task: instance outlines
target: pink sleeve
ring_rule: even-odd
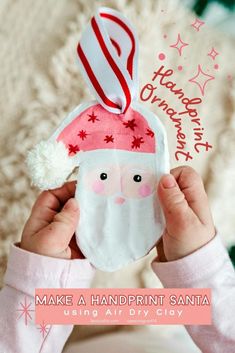
[[[76,259],[72,260],[59,259],[40,255],[26,251],[18,247],[18,243],[10,246],[11,248],[6,273],[4,279],[4,286],[0,293],[0,352],[5,353],[60,353],[64,345],[72,330],[73,325],[48,325],[44,327],[34,324],[34,294],[35,288],[45,287],[46,288],[79,288],[88,287],[91,281],[94,270],[88,261]]]
[[[235,352],[235,273],[227,252],[221,241],[220,237],[217,234],[211,241],[204,246],[193,253],[179,260],[168,262],[159,262],[157,257],[152,264],[152,268],[161,281],[164,287],[172,288],[201,287],[212,289],[212,325],[205,325],[185,326],[193,340],[203,353],[231,353]]]

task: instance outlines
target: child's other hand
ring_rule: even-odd
[[[166,227],[161,240],[157,246],[157,249],[160,261],[172,261],[183,257],[193,252],[207,243],[215,236],[215,229],[212,218],[207,197],[201,177],[190,167],[183,166],[171,170],[171,174],[163,176],[159,182],[158,191],[159,198],[163,209],[166,221]]]
[[[49,191],[45,191],[40,194],[33,207],[29,218],[24,228],[20,247],[25,250],[47,256],[67,259],[84,258],[76,243],[74,234],[79,217],[79,209],[76,200],[73,198],[75,193],[75,182],[68,182],[63,187]]]

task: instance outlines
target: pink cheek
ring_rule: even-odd
[[[92,188],[94,192],[99,194],[103,192],[105,187],[104,188],[104,183],[100,181],[95,181],[92,186]]]
[[[141,186],[138,191],[140,196],[142,197],[146,197],[150,195],[152,191],[149,185],[147,184],[145,184]]]

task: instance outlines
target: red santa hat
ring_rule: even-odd
[[[139,112],[131,107],[127,110],[125,114],[114,114],[106,110],[99,104],[90,103],[81,105],[72,112],[62,123],[48,141],[42,141],[36,145],[34,149],[29,152],[27,162],[31,175],[33,184],[37,186],[41,189],[53,189],[62,185],[78,164],[78,154],[82,152],[91,151],[102,149],[109,150],[121,150],[136,153],[156,153],[156,136],[145,117]]]

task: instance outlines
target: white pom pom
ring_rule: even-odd
[[[68,156],[68,151],[65,146],[62,142],[50,141],[41,141],[29,152],[26,161],[27,165],[30,172],[33,184],[43,190],[53,189],[62,186],[66,180],[68,176],[73,170],[75,166],[73,158]]]

